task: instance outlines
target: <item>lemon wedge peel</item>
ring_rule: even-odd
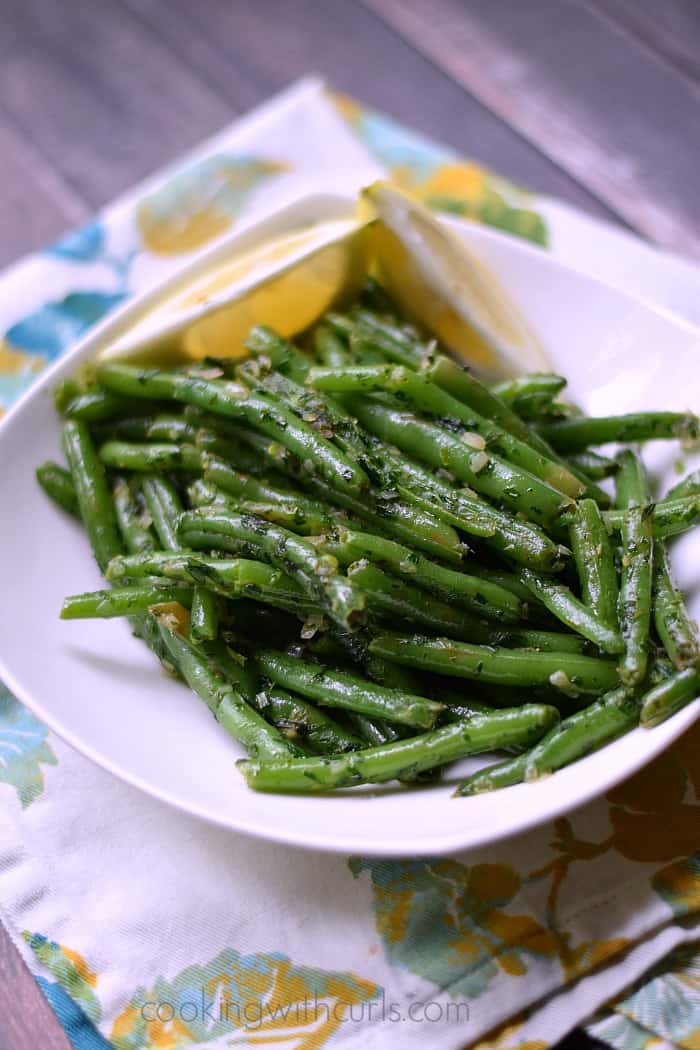
[[[406,313],[425,327],[443,343],[480,372],[490,377],[502,377],[525,371],[546,371],[551,367],[545,351],[520,310],[491,269],[448,228],[427,209],[408,194],[385,181],[378,181],[361,191],[358,213],[364,220],[374,215],[379,221],[370,228],[370,248],[379,278]]]

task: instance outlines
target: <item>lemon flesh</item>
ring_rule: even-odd
[[[239,256],[217,262],[194,277],[184,290],[170,296],[99,356],[103,359],[129,359],[149,363],[170,363],[214,357],[240,357],[244,352],[244,341],[252,325],[267,324],[288,339],[305,330],[327,310],[356,295],[367,272],[365,222],[351,219],[327,222],[274,238]]]

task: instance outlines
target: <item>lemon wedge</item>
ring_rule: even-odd
[[[243,343],[251,327],[258,324],[270,325],[287,338],[304,330],[338,302],[357,294],[367,270],[365,231],[369,220],[350,218],[323,222],[268,239],[238,255],[233,244],[229,255],[218,249],[197,263],[188,279],[178,281],[174,290],[99,355],[101,360],[131,359],[149,363],[175,363],[209,357],[238,357],[244,353]]]
[[[496,378],[526,371],[548,370],[550,366],[544,350],[517,307],[491,270],[444,225],[412,198],[387,182],[379,181],[362,190],[359,214],[364,218],[375,217],[379,220],[371,226],[370,247],[381,282],[408,316],[422,324],[443,343],[481,373]]]

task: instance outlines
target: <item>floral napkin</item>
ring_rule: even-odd
[[[241,1046],[309,1050],[363,1046],[371,1050],[458,1050],[471,1046],[544,1050],[578,1024],[614,1047],[700,1046],[700,935],[700,729],[693,729],[651,767],[566,818],[470,855],[394,860],[316,854],[262,842],[204,825],[137,792],[75,753],[0,686],[0,916],[76,1050],[177,1050]],[[309,79],[299,83],[112,205],[93,222],[10,269],[0,279],[0,404],[8,407],[48,362],[65,351],[99,318],[260,208],[315,187],[352,189],[386,174],[438,210],[469,216],[532,241],[569,262],[700,322],[700,269],[559,203],[527,193],[499,177]]]

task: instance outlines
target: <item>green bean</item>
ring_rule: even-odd
[[[619,468],[616,460],[602,455],[591,450],[586,450],[581,452],[570,455],[567,459],[575,471],[582,472],[593,481],[602,480],[615,474]]]
[[[538,524],[549,526],[572,501],[533,475],[482,449],[476,449],[445,429],[423,420],[408,412],[397,410],[382,404],[354,398],[349,403],[352,411],[364,426],[383,440],[395,445],[408,455],[413,456],[436,469],[446,468],[477,491],[498,502],[504,502],[510,509],[523,514]]]
[[[507,403],[497,396],[470,373],[468,369],[461,367],[453,360],[443,354],[437,354],[427,361],[425,371],[427,376],[453,396],[487,417],[549,459],[559,463],[586,485],[587,495],[606,502],[607,495],[569,462],[561,457],[537,431],[522,420]]]
[[[510,647],[562,653],[585,653],[588,648],[586,639],[580,635],[561,632],[530,628],[508,627],[499,632],[494,631],[490,640],[490,644]]]
[[[643,696],[641,701],[640,724],[648,729],[663,722],[700,695],[700,670],[696,667],[689,667],[676,673],[671,677],[657,684]]]
[[[190,587],[158,583],[154,583],[141,586],[128,586],[90,592],[70,596],[64,599],[60,614],[60,619],[109,618],[131,616],[136,613],[148,611],[151,607],[163,604],[177,602],[186,607],[190,605],[192,600],[192,591]]]
[[[620,675],[624,683],[629,686],[637,684],[642,681],[646,672],[648,657],[649,633],[651,617],[653,543],[651,518],[643,507],[633,507],[626,511],[621,533],[622,551],[622,563],[619,608],[620,625],[625,646],[625,653],[620,666]]]
[[[295,578],[336,623],[345,629],[357,627],[363,620],[364,597],[348,578],[339,573],[336,560],[319,552],[312,543],[286,529],[250,515],[241,515],[222,507],[203,507],[183,514],[180,520],[182,541],[192,545],[191,530],[210,536],[210,546],[246,555],[261,556],[275,566]]]
[[[616,499],[618,508],[625,511],[626,517],[621,530],[622,558],[619,619],[625,645],[625,655],[620,668],[620,676],[627,686],[639,684],[646,674],[652,606],[652,591],[653,573],[652,569],[653,549],[652,527],[649,515],[645,508],[649,497],[647,481],[643,466],[634,453],[625,450],[619,457],[619,470],[616,476]]]
[[[215,456],[206,456],[203,463],[205,479],[232,495],[253,500],[274,500],[295,502],[304,497],[302,493],[281,474],[259,478],[251,474],[236,469]],[[316,502],[313,507],[321,514],[325,508],[323,504]]]
[[[365,472],[329,441],[321,437],[277,399],[268,395],[251,395],[247,388],[231,382],[209,381],[198,377],[121,365],[103,365],[100,369],[100,378],[111,390],[136,397],[156,396],[182,401],[239,421],[276,440],[341,492],[358,495],[369,485]]]
[[[134,553],[154,550],[156,545],[150,527],[150,522],[144,515],[137,504],[134,494],[127,480],[121,476],[116,476],[113,481],[113,500],[118,527],[125,545],[130,552]]]
[[[373,717],[385,718],[393,722],[421,728],[431,728],[444,706],[424,697],[370,683],[365,679],[347,672],[329,670],[318,664],[304,662],[288,655],[271,650],[263,650],[257,654],[257,661],[263,673],[278,685],[300,694],[325,706],[345,708]]]
[[[378,783],[419,773],[469,755],[491,750],[498,747],[525,746],[540,737],[560,717],[555,708],[534,704],[515,709],[508,709],[486,714],[475,714],[469,720],[456,722],[421,735],[341,756],[265,762],[259,761],[241,761],[238,765],[249,786],[261,791],[296,792],[313,792],[366,783]]]
[[[618,584],[611,543],[598,506],[593,500],[585,499],[578,502],[569,527],[570,542],[580,582],[583,601],[600,621],[617,633],[617,616]]]
[[[174,629],[168,617],[163,615],[157,618],[161,638],[174,663],[191,689],[205,702],[216,719],[231,736],[243,745],[251,756],[272,759],[294,754],[293,745],[276,729],[268,724],[263,717],[254,710],[220,673],[216,673],[205,656],[193,645]]]
[[[103,444],[99,450],[100,458],[104,464],[112,469],[150,472],[154,471],[183,470],[194,472],[199,472],[201,468],[201,454],[194,446],[171,443],[157,443],[147,444],[110,440]]]
[[[113,581],[158,575],[195,586],[204,586],[226,597],[248,597],[284,610],[305,615],[313,612],[317,607],[316,603],[309,599],[298,582],[279,570],[262,562],[240,558],[212,558],[186,551],[178,552],[157,551],[152,553],[115,557],[109,564],[106,577]],[[201,546],[211,546],[211,535],[205,534]],[[201,539],[194,530],[191,537],[197,542]]]
[[[564,377],[551,373],[534,373],[526,373],[526,374],[494,384],[490,388],[492,394],[496,397],[507,403],[511,404],[524,396],[530,396],[534,394],[545,394],[552,400],[566,387],[567,382]]]
[[[529,756],[527,751],[476,771],[460,783],[454,793],[455,797],[469,796],[500,789],[521,783],[525,777],[525,772]]]
[[[623,450],[618,456],[618,471],[615,478],[616,498],[616,505],[618,509],[624,510],[634,507],[642,507],[649,503],[649,489],[648,482],[643,465],[637,455],[632,450]]]
[[[585,487],[563,466],[547,458],[524,442],[449,394],[423,375],[401,366],[356,366],[338,369],[311,369],[307,381],[318,390],[341,393],[386,392],[412,404],[416,409],[439,419],[457,420],[483,438],[480,448],[498,448],[510,463],[523,469],[546,482],[563,495],[575,498],[585,492]]]
[[[270,363],[271,367],[288,376],[295,381],[303,382],[306,375],[312,364],[311,359],[290,342],[282,338],[272,329],[266,326],[255,326],[250,331],[245,342],[245,346],[254,357],[265,357]]]
[[[182,512],[182,505],[177,492],[172,484],[166,478],[155,475],[147,475],[142,479],[141,489],[155,529],[163,549],[170,551],[177,551],[181,546],[177,534],[177,527],[179,518]]]
[[[496,583],[436,564],[420,554],[390,539],[372,534],[339,527],[333,536],[326,539],[323,546],[344,564],[357,560],[368,559],[380,567],[386,567],[403,577],[410,577],[410,582],[446,601],[453,602],[480,613],[486,618],[497,622],[514,623],[520,618],[521,604],[512,592]]]
[[[103,465],[96,452],[86,423],[79,420],[67,420],[63,430],[63,446],[74,487],[82,520],[86,528],[92,549],[99,567],[103,572],[111,558],[119,554],[122,549],[113,505]]]
[[[53,398],[55,408],[58,414],[63,415],[68,404],[72,400],[83,392],[81,385],[75,377],[67,377],[56,384],[53,389]]]
[[[195,644],[204,641],[210,641],[217,638],[219,630],[219,599],[216,593],[198,584],[194,589],[192,597],[190,628],[190,640]]]
[[[442,634],[449,632],[452,636],[472,641],[489,642],[492,636],[492,626],[485,621],[477,619],[472,613],[452,606],[389,574],[364,559],[350,565],[347,571],[349,578],[362,589],[366,596],[368,610],[383,619],[398,620],[407,625],[413,623],[433,633]]]
[[[470,644],[446,638],[437,638],[386,632],[375,637],[370,646],[370,651],[402,665],[455,677],[474,679],[503,686],[523,686],[552,685],[566,694],[587,693],[599,693],[614,686],[618,680],[615,665],[610,661],[585,655],[516,649]]]
[[[327,499],[377,532],[390,535],[402,543],[442,561],[459,564],[465,551],[459,535],[451,525],[429,510],[414,506],[404,500],[393,498],[395,493],[383,494],[376,489],[370,489],[361,501],[332,491],[326,484],[316,478],[306,480],[306,488],[317,497]]]
[[[603,445],[611,442],[626,443],[659,439],[673,439],[695,441],[700,435],[700,421],[693,413],[670,412],[640,412],[617,416],[599,417],[577,417],[539,425],[538,432],[560,452],[579,452],[591,445]]]
[[[647,504],[646,511],[651,520],[654,539],[665,539],[679,534],[700,523],[700,496],[690,496],[677,499],[660,501],[655,504]],[[626,518],[626,512],[619,509],[603,512],[603,520],[609,529],[621,530]]]
[[[290,740],[301,745],[316,754],[339,754],[360,749],[364,746],[362,739],[310,702],[276,687],[261,692],[256,696],[257,709]]]
[[[42,488],[51,499],[64,510],[76,517],[80,516],[77,496],[70,472],[52,461],[47,461],[36,469],[36,478]]]
[[[700,470],[697,470],[683,479],[670,489],[663,499],[666,501],[673,500],[700,495]]]
[[[563,623],[572,630],[578,633],[606,652],[614,654],[624,652],[624,644],[617,628],[604,621],[594,612],[573,595],[569,588],[531,570],[523,569],[520,576],[524,584],[529,587],[538,600]]]
[[[429,347],[420,343],[414,335],[409,335],[406,330],[393,321],[379,317],[367,309],[357,309],[353,311],[352,324],[349,335],[356,334],[367,343],[375,347],[393,363],[417,369],[429,351]]]
[[[80,392],[63,404],[62,413],[69,418],[78,419],[88,423],[100,423],[118,416],[134,411],[134,407],[128,398],[121,397],[99,388]],[[159,406],[150,403],[142,405],[142,411],[149,413]]]
[[[318,358],[327,366],[334,367],[341,367],[347,364],[350,359],[346,345],[329,326],[321,324],[315,329],[313,339],[314,349]]]
[[[668,556],[663,543],[656,543],[654,547],[653,591],[652,598],[654,623],[659,637],[673,665],[679,670],[700,663],[700,651],[696,629],[686,609],[682,594],[674,585],[668,560]]]
[[[525,770],[525,779],[529,781],[548,775],[609,743],[635,726],[639,717],[639,703],[630,698],[624,688],[616,688],[589,706],[565,719],[553,729],[530,751]]]
[[[500,553],[515,561],[545,571],[558,571],[564,565],[562,548],[550,539],[541,528],[492,506],[469,489],[456,487],[445,482],[434,473],[398,455],[387,454],[387,458],[400,480],[398,490],[406,498],[444,518],[453,525],[474,536],[481,538]]]

